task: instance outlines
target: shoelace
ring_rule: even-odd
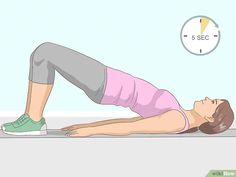
[[[28,118],[24,115],[23,115],[15,121],[18,125],[21,125],[24,121],[25,120]]]

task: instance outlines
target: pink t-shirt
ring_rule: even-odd
[[[141,117],[145,118],[161,114],[170,110],[174,109],[180,111],[183,115],[185,119],[185,125],[184,129],[178,132],[173,132],[176,133],[182,132],[189,129],[189,123],[187,118],[180,105],[174,96],[168,91],[164,89],[159,89],[150,83],[142,79],[133,76],[129,74],[119,70],[109,67],[107,67],[106,83],[104,95],[101,101],[101,104],[117,105],[118,106],[129,107],[133,111],[140,115]]]

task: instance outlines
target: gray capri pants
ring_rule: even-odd
[[[98,61],[94,59],[76,51],[62,46],[54,43],[47,42],[40,45],[35,49],[31,55],[30,59],[29,80],[36,83],[45,84],[54,84],[55,74],[55,70],[70,82],[84,91],[88,97],[96,103],[100,104],[105,90],[106,78],[106,66]]]

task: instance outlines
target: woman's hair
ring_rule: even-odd
[[[190,133],[195,132],[199,130],[204,133],[209,134],[215,134],[223,132],[229,128],[233,122],[234,118],[234,114],[232,110],[228,101],[224,99],[222,99],[220,100],[224,102],[220,104],[219,104],[214,113],[212,116],[214,118],[214,122],[206,122],[202,124],[198,127],[194,127],[186,131],[180,133],[178,134],[186,133]]]

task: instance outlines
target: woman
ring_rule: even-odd
[[[133,111],[139,114],[140,117],[116,119],[95,122],[93,123],[73,125],[62,129],[68,131],[68,135],[74,137],[83,137],[100,134],[113,135],[128,135],[134,133],[184,133],[197,131],[198,129],[204,133],[211,134],[219,133],[228,129],[233,122],[234,117],[233,112],[227,100],[216,99],[212,100],[206,97],[205,100],[195,101],[192,110],[184,110],[173,95],[167,90],[157,88],[149,82],[133,76],[129,74],[107,66],[89,57],[71,49],[55,44],[47,42],[42,44],[33,51],[30,61],[28,95],[25,113],[19,117],[16,121],[3,124],[2,129],[6,134],[21,135],[43,135],[47,133],[46,123],[42,113],[53,86],[55,75],[55,70],[74,85],[82,89],[87,95],[92,100],[96,103],[106,105],[114,105],[128,107]]]

